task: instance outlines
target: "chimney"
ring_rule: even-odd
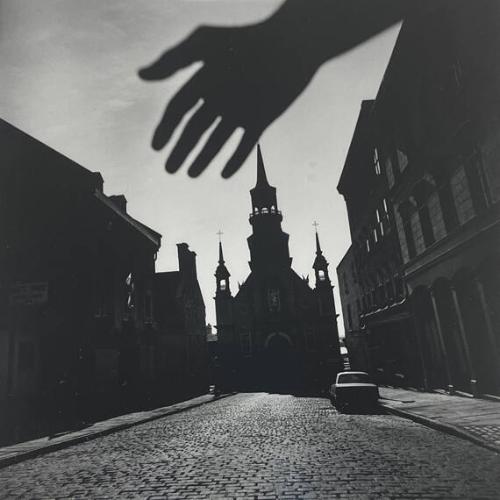
[[[104,182],[102,176],[99,172],[91,172],[92,184],[93,189],[94,189],[102,193],[103,191],[103,184]]]
[[[122,212],[126,213],[127,211],[127,201],[125,196],[123,195],[111,195],[113,196],[109,196],[109,198],[115,206],[119,208]]]
[[[179,270],[182,276],[190,279],[197,280],[196,259],[196,253],[190,250],[187,243],[178,243],[177,246],[178,252]]]

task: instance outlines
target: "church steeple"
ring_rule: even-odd
[[[260,144],[257,147],[257,177],[256,188],[259,187],[259,188],[270,187],[267,178],[261,151]]]
[[[322,252],[317,228],[315,233],[316,247],[316,256],[313,265],[313,269],[315,270],[316,280],[316,286],[320,285],[324,283],[330,285],[330,280],[328,272],[328,263]],[[316,227],[318,225],[315,223]]]
[[[253,229],[253,233],[248,240],[251,257],[250,267],[254,270],[271,269],[284,266],[288,268],[291,264],[288,247],[288,235],[281,230],[282,215],[278,207],[276,192],[276,188],[269,184],[264,164],[262,152],[259,144],[257,151],[257,177],[255,187],[250,190],[252,205],[252,212],[249,219]]]
[[[225,265],[223,253],[222,243],[223,242],[219,241],[219,256],[218,265],[215,274],[217,287],[216,290],[216,296],[223,295],[231,295],[229,277],[230,279],[230,274]]]
[[[278,215],[277,199],[276,194],[276,188],[270,185],[268,181],[260,146],[258,144],[257,155],[257,178],[255,187],[250,190],[252,202],[252,213],[255,215],[266,215],[271,214]]]

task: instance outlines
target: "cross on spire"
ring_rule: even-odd
[[[221,238],[223,234],[224,234],[222,230],[220,230],[216,233],[218,236],[219,242],[221,242]]]
[[[316,221],[315,220],[312,224],[315,228],[316,233],[318,231],[319,223]]]

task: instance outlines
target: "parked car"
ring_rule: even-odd
[[[373,381],[368,373],[356,371],[345,371],[337,374],[336,381],[330,388],[330,401],[338,410],[342,412],[349,408],[372,408],[377,405],[379,397],[378,385]]]

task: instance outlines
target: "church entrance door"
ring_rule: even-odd
[[[264,389],[271,392],[287,394],[292,393],[296,387],[296,377],[295,364],[296,356],[289,337],[285,333],[279,333],[273,333],[266,339],[266,348]]]

